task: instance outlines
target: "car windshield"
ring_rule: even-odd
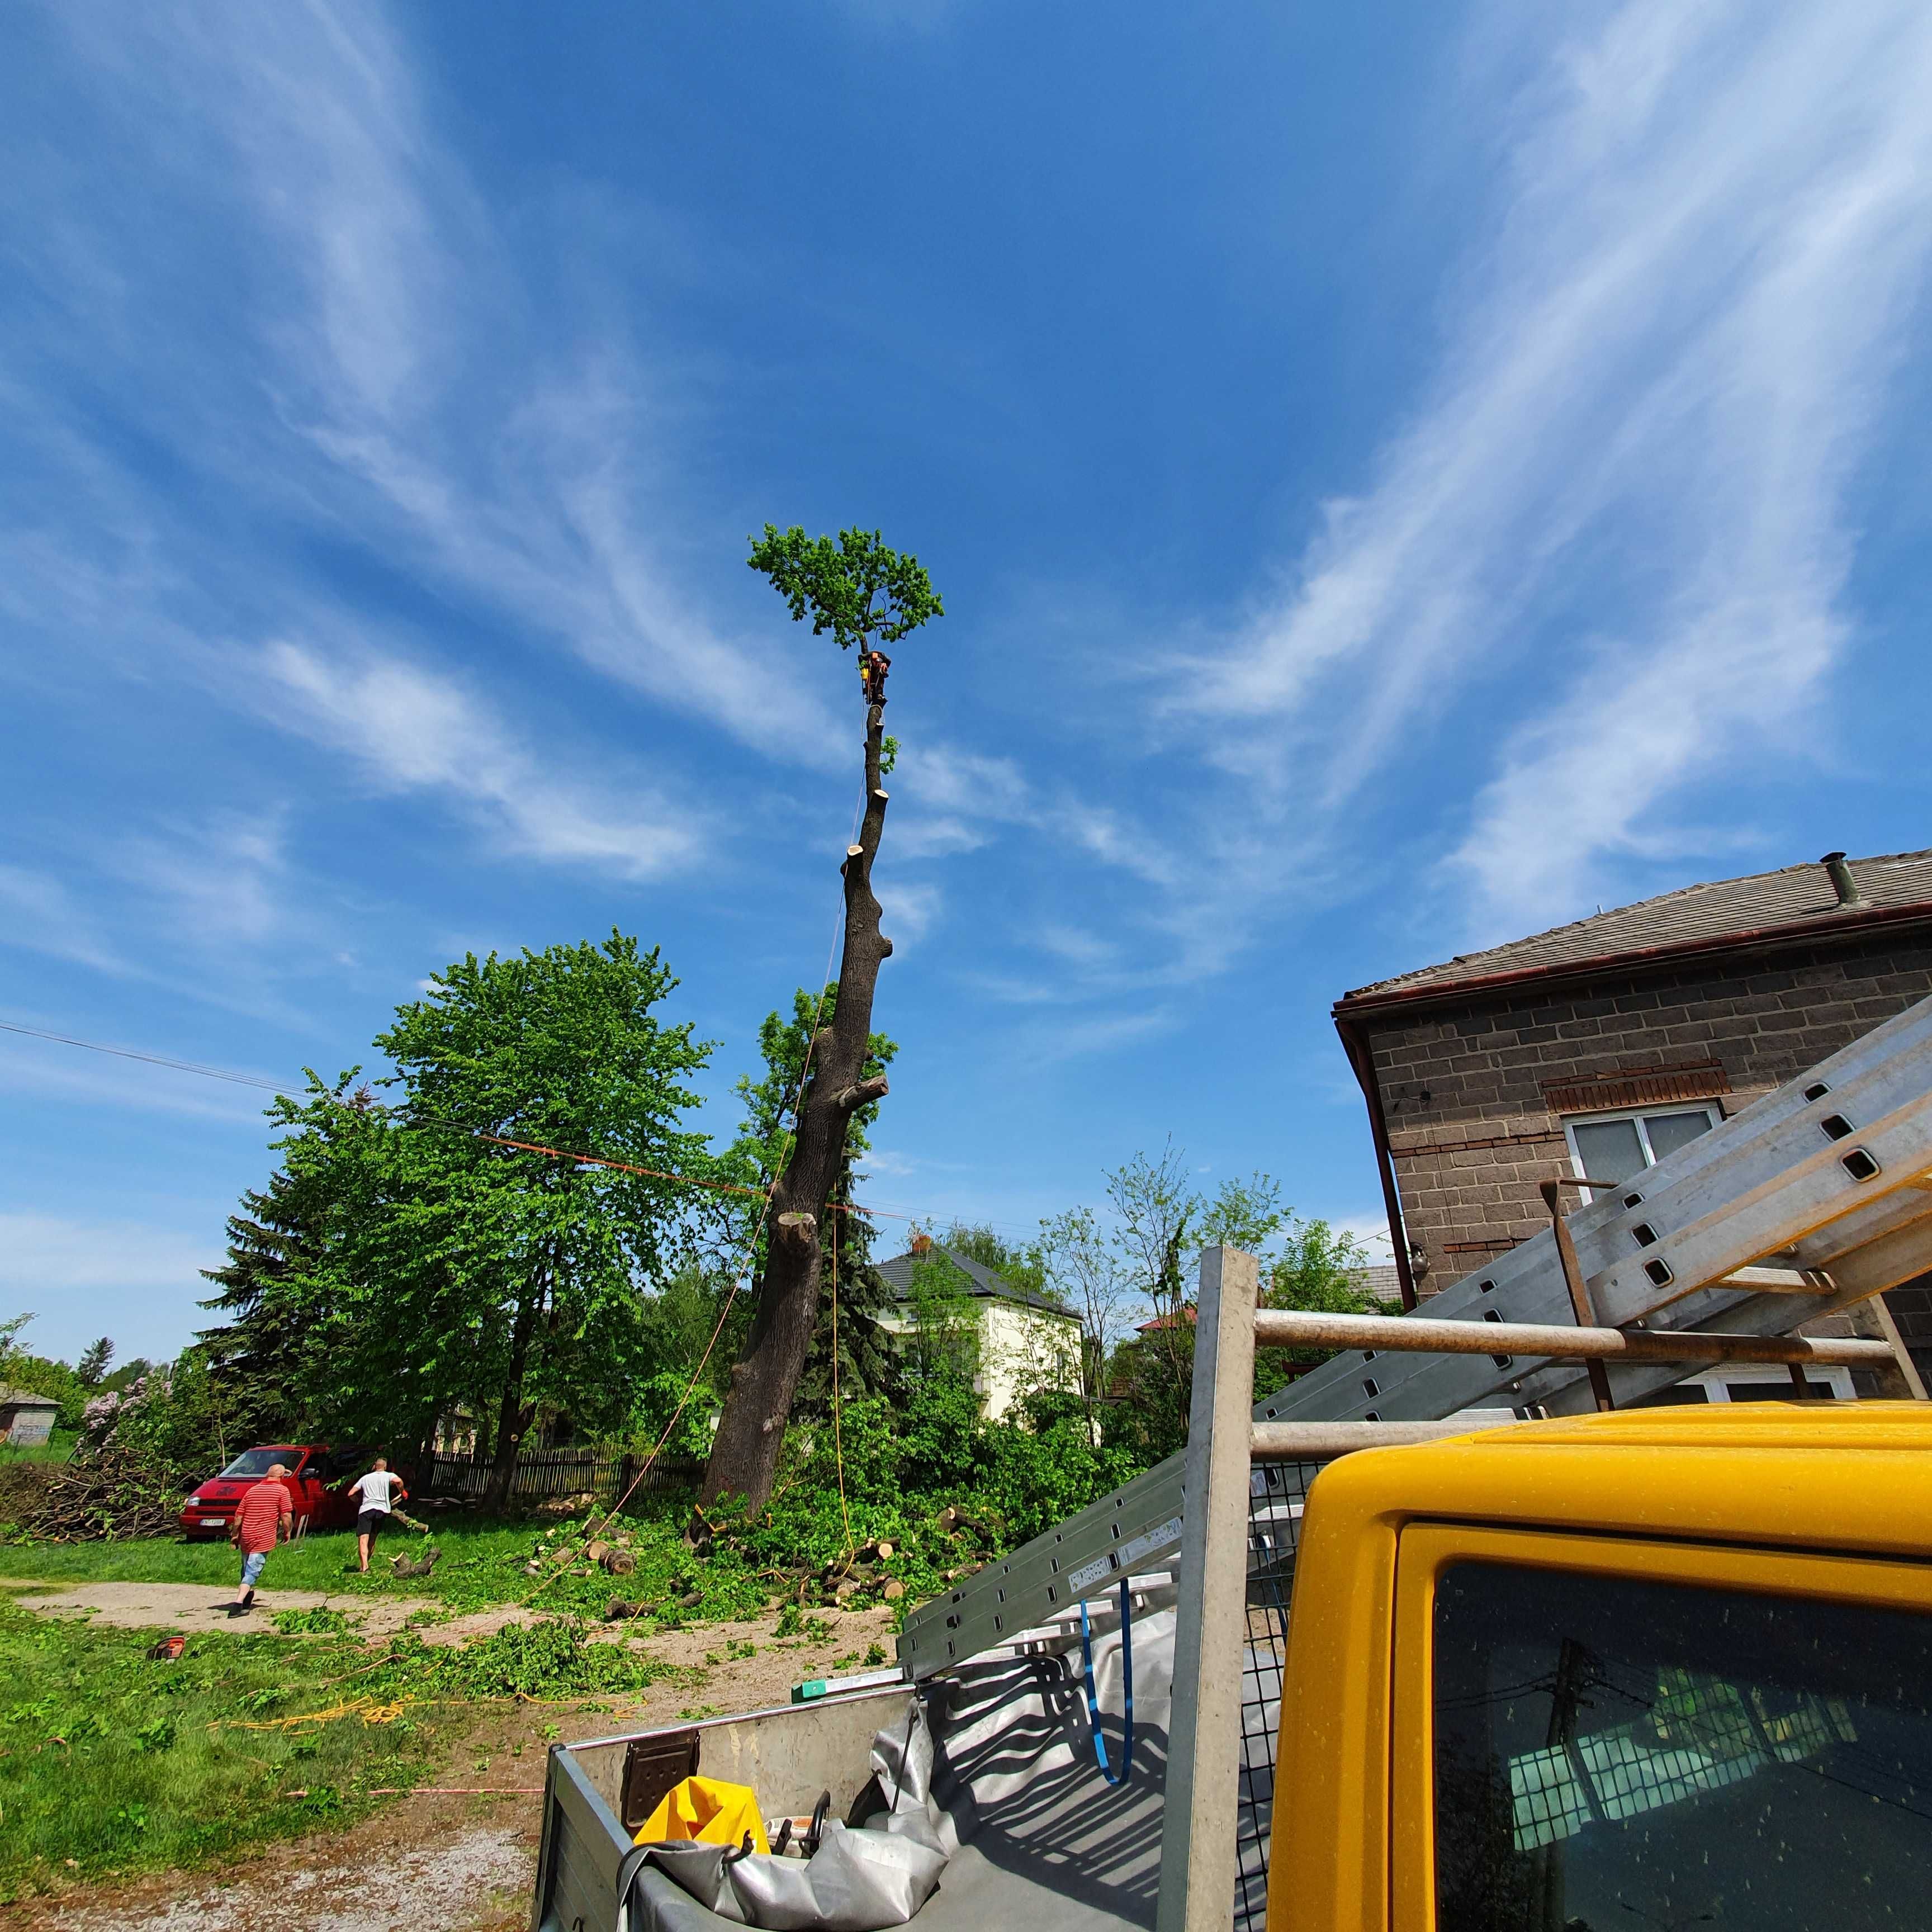
[[[290,1448],[258,1448],[244,1452],[220,1472],[220,1478],[228,1479],[263,1477],[272,1465],[280,1462],[292,1472],[300,1459],[299,1451]]]

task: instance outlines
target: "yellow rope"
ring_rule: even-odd
[[[845,1543],[841,1561],[849,1559],[854,1549],[843,1477],[838,1336],[838,1270],[839,1225],[835,1218],[831,1226],[831,1346],[836,1466]]]
[[[208,1730],[236,1729],[256,1732],[291,1731],[304,1725],[322,1724],[352,1716],[359,1718],[365,1728],[394,1722],[413,1700],[406,1697],[389,1701],[366,1696],[346,1700],[322,1710],[263,1720],[225,1720],[209,1724]]]

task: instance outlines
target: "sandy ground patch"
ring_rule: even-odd
[[[776,1612],[744,1623],[703,1624],[640,1638],[623,1622],[601,1627],[598,1640],[624,1643],[686,1671],[704,1672],[708,1678],[701,1701],[722,1712],[786,1702],[794,1684],[836,1670],[847,1674],[868,1668],[864,1658],[874,1644],[894,1661],[889,1606],[863,1611],[821,1612],[829,1636],[776,1638]],[[272,1630],[277,1611],[331,1607],[343,1612],[356,1634],[377,1640],[402,1629],[418,1612],[438,1612],[439,1606],[424,1598],[380,1598],[292,1590],[262,1590],[247,1618],[230,1618],[226,1610],[236,1593],[222,1586],[156,1582],[95,1582],[61,1589],[28,1582],[19,1600],[22,1607],[50,1616],[84,1618],[100,1626],[242,1634]],[[541,1606],[496,1606],[420,1628],[426,1645],[458,1644],[546,1614]],[[648,1708],[691,1703],[691,1691],[660,1687]],[[748,1643],[757,1646],[752,1658],[732,1654]]]
[[[65,1587],[27,1584],[26,1590],[50,1589],[52,1594],[23,1594],[17,1599],[22,1607],[47,1616],[86,1617],[97,1624],[119,1628],[244,1632],[273,1630],[273,1616],[277,1611],[330,1607],[342,1611],[359,1633],[373,1638],[394,1634],[418,1611],[436,1611],[438,1606],[424,1599],[385,1598],[284,1589],[262,1589],[249,1616],[231,1620],[226,1612],[239,1593],[235,1586],[107,1580]]]

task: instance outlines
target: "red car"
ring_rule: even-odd
[[[347,1485],[366,1469],[372,1457],[359,1449],[332,1450],[326,1445],[258,1446],[240,1454],[217,1475],[204,1481],[187,1498],[178,1520],[183,1532],[190,1540],[227,1535],[241,1497],[278,1462],[290,1472],[284,1481],[290,1494],[298,1532],[352,1528],[356,1519],[356,1499],[347,1492]]]

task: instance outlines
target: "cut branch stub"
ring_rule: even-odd
[[[880,1075],[847,1087],[834,1096],[833,1105],[841,1111],[848,1114],[882,1100],[890,1090],[886,1077]]]
[[[780,1238],[802,1247],[808,1246],[816,1235],[818,1226],[816,1216],[808,1212],[796,1211],[783,1213],[776,1216],[775,1224]]]

